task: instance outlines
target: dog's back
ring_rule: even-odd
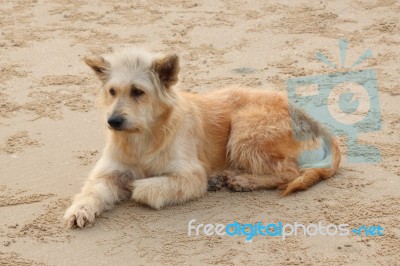
[[[229,88],[202,95],[187,96],[188,100],[195,103],[199,110],[203,120],[204,134],[203,146],[200,150],[204,164],[208,166],[211,173],[222,168],[232,168],[246,173],[246,178],[255,182],[242,182],[244,186],[230,185],[238,190],[251,190],[265,188],[279,187],[285,189],[283,194],[286,195],[297,190],[303,190],[311,186],[320,180],[333,176],[337,170],[340,160],[340,154],[337,143],[328,132],[301,110],[291,105],[283,94],[279,92]],[[271,174],[276,182],[271,182]],[[236,181],[242,178],[235,176]]]

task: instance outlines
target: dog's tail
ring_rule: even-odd
[[[341,156],[338,144],[331,134],[330,134],[315,121],[299,109],[291,107],[292,130],[295,137],[300,138],[302,145],[300,145],[301,149],[300,155],[298,159],[298,163],[300,170],[300,175],[285,186],[282,194],[285,196],[293,192],[306,189],[312,186],[322,180],[325,180],[333,176],[337,171],[339,167]],[[308,137],[308,141],[304,139]]]

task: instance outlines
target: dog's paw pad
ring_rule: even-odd
[[[209,176],[208,181],[208,191],[217,191],[221,189],[222,187],[226,187],[227,185],[227,180],[231,179],[232,178],[239,173],[229,170],[225,170],[223,171],[213,175]]]
[[[221,189],[222,187],[226,186],[224,177],[219,175],[212,175],[214,176],[210,176],[208,182],[208,191],[217,191]]]

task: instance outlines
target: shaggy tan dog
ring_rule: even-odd
[[[249,191],[259,189],[282,188],[284,196],[294,191],[306,189],[321,180],[331,177],[337,171],[340,160],[340,154],[337,143],[320,125],[298,109],[289,104],[285,96],[277,92],[242,89],[225,89],[206,94],[193,94],[180,91],[173,87],[178,81],[179,64],[177,55],[157,56],[135,49],[100,57],[85,58],[85,62],[93,69],[102,82],[100,101],[107,114],[107,122],[109,129],[108,140],[102,156],[90,175],[81,192],[75,198],[72,205],[66,212],[64,217],[68,227],[81,227],[94,222],[95,216],[110,208],[117,202],[129,198],[157,209],[171,204],[180,203],[203,196],[207,190],[209,176],[214,175],[210,182],[211,189],[215,189],[215,177],[224,177],[222,184],[235,191]],[[227,169],[233,168],[234,172],[216,174]]]

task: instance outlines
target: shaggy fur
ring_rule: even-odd
[[[193,94],[179,91],[174,86],[178,79],[179,59],[176,55],[158,56],[139,50],[128,50],[102,57],[85,58],[85,62],[93,69],[103,84],[100,94],[100,103],[106,113],[109,129],[108,140],[102,156],[90,175],[81,192],[75,196],[72,206],[67,210],[64,217],[68,227],[81,227],[94,222],[95,217],[119,201],[131,198],[135,201],[156,209],[198,198],[207,192],[208,176],[223,176],[222,184],[235,191],[278,188],[283,189],[283,195],[308,188],[319,181],[331,177],[337,171],[340,160],[340,153],[336,141],[318,124],[300,110],[290,105],[286,97],[276,92],[245,89],[225,89],[205,94]],[[232,169],[234,174],[217,174],[227,169]]]

